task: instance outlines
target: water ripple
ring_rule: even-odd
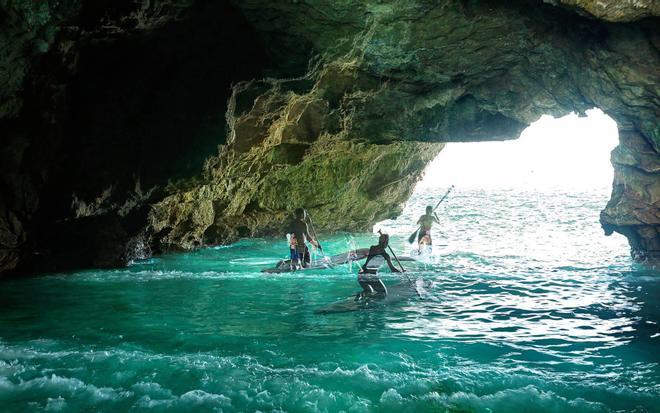
[[[608,196],[589,192],[541,194],[510,192],[457,191],[443,207],[435,252],[423,262],[405,262],[409,275],[420,281],[422,296],[368,311],[323,315],[314,314],[316,309],[356,293],[356,265],[266,277],[258,271],[286,255],[286,244],[279,240],[245,240],[231,246],[153,258],[119,270],[92,270],[3,283],[0,295],[0,403],[5,411],[212,411],[409,412],[425,411],[562,412],[658,411],[660,400],[660,326],[660,283],[657,270],[639,267],[630,261],[624,239],[602,237],[597,216]],[[414,229],[410,222],[443,191],[416,194],[399,220],[378,224],[393,235],[393,248],[403,256],[410,248],[404,241]],[[340,252],[352,245],[366,246],[376,240],[371,234],[342,234],[324,238],[325,250]],[[385,273],[382,277],[389,286],[401,280],[398,275]]]

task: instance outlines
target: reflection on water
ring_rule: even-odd
[[[264,277],[259,271],[287,254],[284,240],[246,240],[232,246],[150,259],[123,270],[94,270],[3,283],[0,298],[0,402],[6,411],[79,410],[120,411],[506,411],[656,411],[660,401],[659,315],[660,289],[657,270],[640,268],[629,260],[625,239],[603,237],[597,224],[598,214],[607,197],[595,192],[530,194],[513,191],[457,191],[440,210],[442,225],[434,234],[435,254],[425,262],[405,263],[411,276],[424,280],[424,300],[412,299],[376,310],[326,315],[314,314],[316,309],[356,293],[355,266]],[[393,235],[393,249],[402,255],[409,253],[406,237],[415,229],[411,222],[444,190],[415,195],[401,219],[378,224]],[[336,253],[375,242],[373,234],[339,235],[323,238],[325,250]],[[390,285],[400,278],[395,274],[384,275]]]

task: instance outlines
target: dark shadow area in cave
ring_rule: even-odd
[[[268,62],[259,39],[237,11],[226,2],[209,2],[192,9],[192,15],[183,21],[171,23],[158,31],[134,37],[88,42],[80,52],[79,73],[72,83],[69,96],[70,118],[65,134],[72,137],[64,151],[69,168],[63,169],[63,179],[77,182],[76,192],[82,197],[97,197],[101,188],[135,177],[140,179],[144,188],[159,184],[170,178],[179,178],[199,173],[203,161],[225,141],[225,112],[232,82],[261,76]]]
[[[123,243],[138,230],[146,218],[147,207],[134,208],[128,215],[120,217],[113,213],[74,219],[73,196],[90,204],[108,188],[113,187],[104,205],[120,205],[132,196],[137,181],[144,192],[155,186],[162,189],[168,182],[199,175],[204,161],[226,141],[225,113],[232,83],[247,79],[280,74],[273,66],[264,46],[263,36],[258,35],[237,9],[228,2],[198,1],[182,15],[159,27],[147,30],[132,27],[106,28],[101,22],[111,26],[141,6],[132,2],[86,2],[69,30],[63,30],[51,52],[40,57],[33,67],[21,116],[7,125],[8,129],[19,131],[10,137],[15,141],[25,141],[24,149],[23,166],[39,189],[38,208],[15,206],[16,211],[37,209],[32,216],[20,219],[29,222],[29,240],[35,253],[20,272],[67,268],[70,262],[81,262],[85,265],[115,265],[120,252],[107,250],[109,245]],[[73,44],[76,52],[68,55],[61,48]],[[10,194],[20,192],[21,188],[8,188],[4,193]],[[98,259],[98,255],[113,256],[112,260]]]

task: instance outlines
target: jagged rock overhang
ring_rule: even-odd
[[[559,116],[572,112],[582,113],[588,108],[599,107],[616,121],[623,138],[618,152],[627,154],[625,162],[621,156],[613,158],[615,173],[613,196],[601,218],[606,233],[615,230],[626,235],[637,255],[643,256],[658,250],[658,207],[656,182],[660,182],[657,169],[660,135],[657,123],[658,99],[658,9],[653,3],[580,2],[562,1],[569,8],[544,7],[535,2],[466,1],[438,3],[323,2],[277,5],[270,4],[262,14],[263,1],[255,0],[235,0],[259,32],[277,32],[284,46],[293,38],[300,38],[315,48],[330,65],[358,67],[352,81],[359,85],[369,79],[378,84],[342,96],[341,104],[352,114],[348,134],[379,143],[401,140],[450,142],[517,138],[523,128],[544,114]],[[637,21],[633,24],[615,24],[575,14],[578,9],[607,21]],[[309,22],[320,27],[325,30],[308,30]]]

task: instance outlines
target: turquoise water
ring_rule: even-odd
[[[413,299],[377,309],[330,315],[315,315],[316,309],[357,292],[356,266],[263,277],[259,270],[286,255],[286,244],[278,240],[245,240],[235,245],[145,260],[123,270],[93,270],[3,282],[0,295],[0,406],[4,412],[45,411],[145,411],[444,412],[555,412],[660,411],[660,273],[632,264],[622,237],[603,237],[596,220],[609,194],[599,191],[577,193],[457,190],[439,210],[443,224],[434,234],[435,252],[427,263],[405,263],[412,277],[424,279],[423,300]],[[392,233],[394,250],[404,256],[409,251],[403,241],[412,230],[411,218],[445,191],[440,189],[414,195],[401,219],[376,226]],[[367,246],[377,239],[371,234],[323,236],[326,251],[339,254],[350,245]],[[386,283],[396,282],[396,275],[385,274]]]

